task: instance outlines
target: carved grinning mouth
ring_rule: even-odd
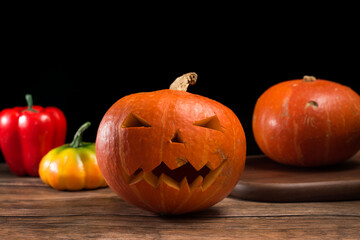
[[[167,167],[167,166],[163,161],[161,164],[152,171],[157,177],[160,177],[162,173],[163,174],[164,174],[171,177],[172,179],[176,181],[181,182],[182,179],[186,177],[188,183],[191,184],[196,178],[200,176],[204,179],[211,170],[206,166],[205,166],[198,171],[196,171],[196,169],[192,167],[192,165],[188,162],[180,167],[173,170]]]
[[[182,188],[186,185],[192,188],[201,186],[203,190],[210,186],[215,180],[222,170],[227,159],[223,156],[224,161],[215,169],[211,169],[210,164],[203,167],[199,170],[196,170],[187,159],[181,158],[176,159],[180,167],[172,170],[162,161],[156,168],[149,172],[145,172],[142,168],[137,169],[134,173],[129,176],[123,169],[122,172],[129,185],[135,184],[143,180],[156,188],[163,182],[170,186],[180,190]],[[133,112],[126,117],[126,118],[120,127],[126,129],[143,128],[148,128],[152,126],[144,119]],[[221,125],[218,116],[214,115],[207,118],[194,122],[193,125],[199,127],[205,128],[221,132],[225,129]],[[177,130],[169,141],[172,144],[184,144],[184,141],[178,130]]]
[[[144,180],[150,184],[156,189],[160,183],[164,182],[169,185],[179,190],[185,185],[187,185],[191,188],[193,188],[201,186],[204,190],[212,184],[220,173],[224,166],[227,160],[224,160],[217,168],[212,170],[206,165],[198,171],[188,162],[180,167],[172,170],[163,162],[150,172],[145,172],[140,168],[134,172],[135,173],[129,176],[123,171],[124,174],[128,181],[128,184],[132,185]],[[187,160],[181,159],[185,161]]]

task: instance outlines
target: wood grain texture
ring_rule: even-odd
[[[359,200],[360,200],[360,151],[349,160],[340,164],[325,167],[311,168],[306,168],[286,166],[275,162],[264,156],[251,157],[247,158],[245,169],[241,179],[233,190],[231,194],[234,197],[246,200],[274,202],[296,202],[319,201]]]
[[[95,190],[71,192],[67,191],[57,191],[43,184],[39,178],[24,177],[20,178],[11,174],[5,164],[0,164],[0,239],[171,239],[296,239],[358,239],[360,226],[360,201],[324,202],[284,203],[276,203],[245,201],[232,198],[227,198],[216,205],[204,211],[178,216],[160,216],[134,207],[121,200],[109,187]]]

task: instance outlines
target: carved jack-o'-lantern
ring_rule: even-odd
[[[197,77],[196,73],[189,73],[180,77],[171,85],[170,89],[144,93],[137,93],[121,98],[107,111],[100,124],[97,135],[96,144],[96,153],[100,170],[108,184],[121,198],[141,208],[160,213],[178,214],[203,209],[211,206],[220,201],[228,195],[239,180],[245,164],[246,146],[244,131],[239,120],[231,110],[218,102],[205,97],[186,92],[187,86],[195,82]]]

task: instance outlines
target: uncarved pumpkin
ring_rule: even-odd
[[[262,151],[270,158],[278,162],[290,165],[301,166],[318,166],[334,164],[346,160],[357,152],[360,147],[360,96],[348,87],[331,81],[323,80],[305,75],[304,79],[300,79],[282,82],[271,87],[260,96],[255,106],[253,117],[253,131],[256,142]]]
[[[107,112],[100,123],[96,140],[96,154],[100,170],[109,186],[123,199],[141,208],[158,213],[179,214],[203,209],[211,206],[225,198],[231,191],[238,181],[244,168],[246,152],[245,136],[241,123],[233,112],[228,108],[220,103],[205,97],[186,92],[188,81],[194,82],[198,76],[194,73],[189,73],[179,78],[171,85],[171,89],[139,93],[126,96],[117,101]]]

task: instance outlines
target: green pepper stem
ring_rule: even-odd
[[[30,94],[26,94],[25,97],[28,107],[29,108],[25,110],[27,111],[38,112],[37,110],[33,109],[33,102],[32,95]]]
[[[83,124],[77,131],[74,136],[73,140],[70,144],[69,143],[70,147],[76,148],[81,147],[82,143],[82,137],[83,133],[86,129],[90,127],[91,123],[89,122],[87,122]]]

